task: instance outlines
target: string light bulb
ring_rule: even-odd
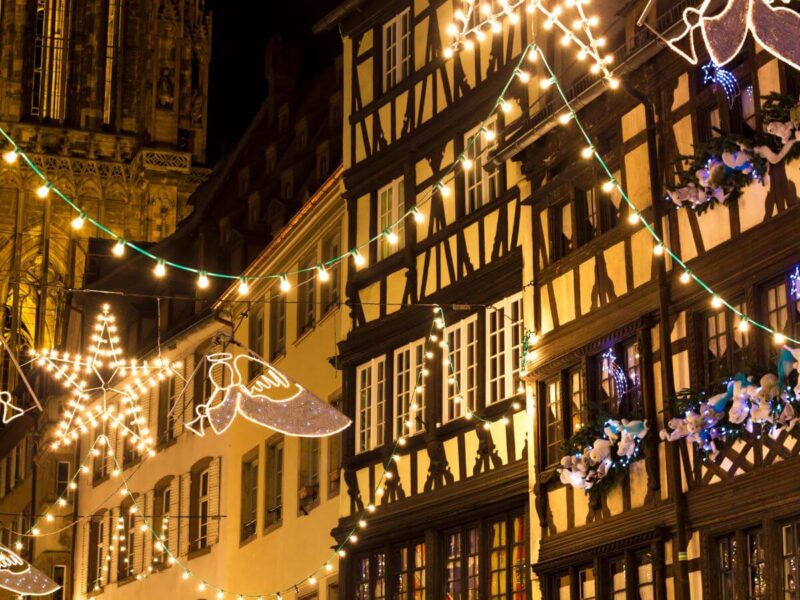
[[[561,114],[558,118],[559,123],[563,125],[564,125],[568,124],[571,120],[572,118],[572,114],[568,112],[566,112]]]
[[[416,223],[424,223],[425,219],[425,217],[423,213],[416,207],[414,207],[412,211],[413,217]]]
[[[399,241],[399,237],[395,231],[387,229],[384,233],[384,235],[388,243],[392,245],[396,245]]]
[[[6,163],[10,165],[16,163],[19,155],[15,150],[9,150],[3,154],[3,158]]]
[[[656,256],[661,256],[664,254],[665,248],[663,244],[659,243],[654,246],[653,251]]]
[[[248,281],[246,277],[241,277],[239,281],[238,292],[240,296],[247,296],[250,291],[250,287]]]
[[[773,340],[775,344],[779,345],[783,345],[786,341],[786,337],[782,333],[776,332],[773,337]]]
[[[711,306],[716,309],[720,308],[723,304],[722,300],[719,296],[715,295],[714,295],[711,300]]]
[[[684,284],[688,284],[691,280],[691,273],[687,270],[685,270],[680,276],[679,278],[680,282]]]
[[[36,192],[37,196],[41,199],[45,199],[49,195],[50,189],[48,185],[44,184],[43,184],[37,188]]]
[[[640,216],[638,212],[632,211],[628,216],[628,222],[632,225],[633,225],[637,224],[640,220]]]
[[[165,264],[163,260],[158,260],[158,261],[154,269],[154,273],[157,278],[163,278],[166,274],[166,268]]]
[[[604,193],[611,193],[614,189],[615,186],[613,181],[609,180],[602,184],[601,188]]]
[[[85,213],[81,213],[71,221],[71,227],[75,230],[80,230],[83,226],[85,222],[86,217]]]
[[[594,148],[590,146],[587,146],[582,149],[581,154],[582,158],[586,159],[590,159],[594,154]]]
[[[117,257],[120,257],[124,255],[126,242],[122,239],[119,239],[115,244],[112,249],[112,254]]]
[[[439,182],[438,186],[437,186],[442,197],[446,198],[450,196],[451,194],[451,190],[449,186],[443,182]]]
[[[280,277],[280,281],[279,288],[282,292],[286,293],[287,292],[291,289],[291,284],[288,279],[286,275],[285,274]]]
[[[200,271],[197,281],[197,286],[201,289],[206,289],[209,287],[210,283],[209,279],[205,271]]]
[[[462,168],[466,171],[468,171],[472,169],[473,165],[473,161],[469,158],[465,156],[461,156],[461,162]]]
[[[741,317],[741,319],[738,324],[738,330],[741,332],[747,332],[749,329],[749,323],[746,317]]]
[[[324,282],[329,281],[330,277],[330,273],[326,268],[324,264],[320,264],[317,268],[317,274],[319,281]]]
[[[362,254],[360,253],[358,249],[354,249],[351,253],[353,257],[354,264],[358,267],[364,266],[366,264],[366,260]]]

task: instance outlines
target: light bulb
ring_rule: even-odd
[[[330,275],[328,271],[323,264],[318,267],[318,279],[322,282],[326,282],[330,279]]]
[[[529,51],[527,57],[530,62],[537,62],[538,60],[538,54],[537,50],[534,48]]]
[[[601,187],[602,191],[605,193],[609,193],[613,191],[614,187],[615,187],[613,182],[609,180],[609,181],[604,182]]]
[[[784,335],[780,333],[775,333],[773,337],[773,340],[775,344],[781,345],[785,343],[786,339],[785,335]]]
[[[716,295],[714,295],[711,300],[711,306],[714,308],[719,308],[723,305],[722,301],[720,297]]]
[[[679,279],[681,283],[686,284],[690,282],[691,280],[691,275],[689,271],[685,271],[680,275]]]
[[[77,216],[71,221],[71,227],[76,230],[78,230],[82,228],[85,222],[85,217],[82,213]]]
[[[362,254],[360,253],[358,249],[354,249],[352,253],[354,264],[359,267],[365,265],[366,260]]]
[[[543,78],[540,82],[540,87],[543,89],[549,89],[553,84],[553,80],[550,78]]]
[[[36,191],[37,196],[42,199],[45,199],[49,194],[50,189],[49,188],[46,184],[42,184]]]
[[[558,119],[560,124],[564,125],[568,124],[572,117],[571,113],[562,113],[559,117]]]
[[[425,221],[425,217],[423,213],[416,208],[413,209],[413,214],[414,220],[418,223],[422,223]]]
[[[502,25],[497,20],[493,20],[490,26],[493,33],[500,33],[502,30]]]
[[[218,591],[216,595],[217,600],[224,600],[225,595],[223,591]]]
[[[459,30],[458,26],[454,23],[450,23],[447,27],[447,33],[452,36],[455,37],[459,35]]]
[[[399,239],[397,233],[393,231],[387,231],[385,234],[386,240],[392,245],[396,245],[399,241]]]
[[[618,89],[620,85],[620,83],[618,79],[613,77],[609,77],[608,80],[609,87],[612,89]]]
[[[439,186],[439,190],[442,197],[448,197],[451,195],[451,191],[450,187],[446,184],[442,182],[440,182],[438,188]]]
[[[749,323],[747,319],[743,317],[738,324],[738,328],[740,332],[745,332],[749,330]]]
[[[468,171],[469,170],[473,167],[473,161],[467,157],[462,157],[461,162],[463,169]]]
[[[501,109],[504,113],[509,113],[512,109],[512,105],[508,102],[504,100],[501,99],[499,104]]]
[[[581,154],[582,158],[586,159],[590,159],[594,154],[594,149],[590,146],[586,146],[588,147],[583,148],[581,152]]]
[[[182,575],[182,579],[187,580],[189,579],[190,575],[188,571],[184,571]]]
[[[163,261],[159,260],[156,265],[154,269],[154,273],[156,277],[161,278],[165,277],[166,271],[166,267]]]
[[[3,158],[7,164],[13,164],[17,161],[18,157],[18,153],[14,150],[9,150],[3,154]]]
[[[115,256],[120,257],[124,254],[125,248],[125,241],[121,239],[116,242],[116,243],[112,249],[112,254]]]
[[[529,73],[527,71],[521,70],[516,74],[522,83],[527,83],[529,82],[531,77]]]
[[[281,279],[279,287],[282,292],[287,292],[291,289],[291,285],[288,279],[284,274],[281,278]]]
[[[197,286],[201,289],[207,289],[210,283],[207,274],[202,270],[199,274],[197,281]]]
[[[494,140],[495,140],[496,136],[495,132],[493,130],[489,129],[484,129],[483,131],[483,135],[485,140],[490,142]]]
[[[653,251],[655,255],[660,256],[664,254],[665,249],[663,244],[660,243],[655,246],[654,245]]]
[[[639,213],[635,212],[631,212],[628,216],[628,222],[633,225],[637,224],[639,222],[640,218]]]
[[[443,51],[443,55],[445,59],[447,59],[452,58],[452,57],[454,53],[452,48],[450,47],[446,47]]]
[[[249,284],[246,278],[242,277],[239,282],[238,291],[239,295],[244,296],[248,295],[250,290]]]

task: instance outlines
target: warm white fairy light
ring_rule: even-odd
[[[210,283],[207,273],[203,271],[201,271],[198,276],[197,283],[198,288],[202,289],[206,289],[209,287]]]
[[[71,222],[71,227],[76,230],[80,230],[83,226],[86,220],[86,216],[83,212],[78,215]]]
[[[247,278],[241,277],[239,282],[238,291],[239,295],[244,297],[248,295],[250,291],[250,287]]]
[[[163,278],[166,274],[166,267],[164,261],[159,260],[154,268],[154,273],[157,278]]]
[[[119,257],[123,256],[125,249],[126,242],[120,238],[115,244],[112,249],[113,255]]]
[[[363,266],[367,263],[365,259],[358,249],[353,249],[352,253],[354,264],[359,267]]]
[[[15,164],[19,156],[18,152],[14,150],[10,150],[3,153],[3,157],[4,161],[8,164]]]
[[[318,279],[322,282],[327,282],[330,278],[330,274],[324,265],[319,265],[317,268],[317,275]]]
[[[291,288],[291,284],[288,279],[287,275],[283,275],[282,277],[281,275],[279,287],[281,291],[285,293],[289,291]]]
[[[41,199],[46,199],[49,194],[50,189],[48,185],[44,184],[43,184],[37,188],[36,192],[37,196]]]

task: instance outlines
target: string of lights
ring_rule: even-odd
[[[665,240],[658,235],[654,227],[642,214],[622,187],[596,148],[584,126],[579,119],[551,66],[547,60],[544,52],[533,42],[530,49],[538,53],[549,76],[550,83],[557,91],[570,115],[570,120],[574,121],[587,145],[580,154],[585,159],[594,158],[608,178],[601,188],[607,193],[616,190],[629,208],[629,222],[633,225],[641,223],[655,241],[653,251],[656,256],[668,255],[682,270],[678,280],[684,285],[694,281],[711,297],[711,306],[716,309],[724,307],[739,317],[739,331],[747,331],[751,325],[760,329],[772,336],[775,344],[782,345],[788,342],[800,345],[800,341],[788,335],[758,321],[745,314],[735,306],[723,298],[695,273],[691,271],[686,263],[666,245]]]
[[[510,107],[503,97],[514,80],[529,81],[531,75],[521,68],[527,54],[523,52],[520,56],[498,99],[480,124],[476,133],[467,140],[464,150],[454,162],[445,169],[421,200],[401,214],[399,218],[384,229],[364,242],[335,257],[331,258],[316,265],[283,272],[257,275],[231,274],[204,270],[160,257],[146,249],[126,239],[86,213],[42,172],[30,157],[4,129],[0,127],[0,133],[12,147],[2,155],[7,164],[16,164],[20,158],[42,181],[35,194],[45,200],[51,192],[68,205],[76,215],[71,222],[73,229],[81,229],[87,222],[116,241],[112,251],[115,256],[122,257],[128,248],[150,259],[155,263],[153,273],[158,279],[167,276],[167,267],[197,275],[196,285],[201,289],[207,289],[212,278],[239,282],[238,292],[241,297],[249,294],[251,282],[261,280],[279,280],[279,289],[284,293],[292,289],[291,277],[306,273],[313,273],[323,283],[329,280],[328,269],[350,258],[358,268],[366,265],[367,260],[362,251],[383,238],[391,245],[399,244],[398,230],[410,216],[417,223],[424,223],[425,217],[421,209],[438,193],[443,198],[451,197],[452,191],[450,186],[459,165],[466,172],[475,166],[468,155],[481,135],[488,143],[496,140],[496,132],[487,124],[500,109],[507,111]]]

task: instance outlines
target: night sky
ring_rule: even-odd
[[[266,42],[271,36],[278,34],[301,40],[305,49],[303,60],[304,77],[313,77],[341,47],[338,32],[332,31],[315,37],[311,30],[313,24],[344,0],[209,0],[207,5],[213,14],[213,36],[210,72],[208,148],[208,163],[211,167],[234,146],[268,93],[264,73],[264,50]]]

